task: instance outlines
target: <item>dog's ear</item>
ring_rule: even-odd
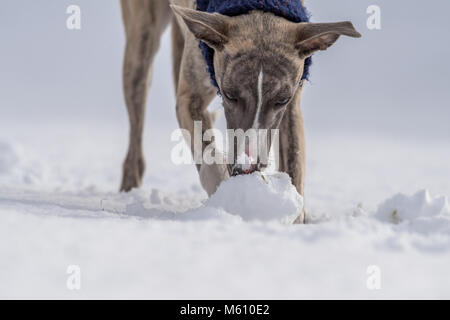
[[[304,58],[311,56],[316,51],[321,50],[325,50],[335,43],[340,36],[343,35],[357,38],[362,37],[360,33],[356,31],[353,25],[349,20],[344,22],[328,23],[299,23],[297,32],[296,47],[301,57]]]
[[[227,17],[216,13],[212,14],[208,13],[181,7],[175,5],[171,5],[172,10],[183,19],[189,29],[194,35],[198,39],[203,41],[211,47],[217,50],[221,50],[228,41],[228,37],[227,36],[229,28],[229,24],[227,22]]]

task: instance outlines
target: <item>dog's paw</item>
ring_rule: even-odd
[[[210,196],[215,193],[218,187],[222,181],[226,180],[230,177],[226,164],[214,164],[210,165],[203,163],[201,166],[199,173],[201,185],[207,193],[209,197]]]
[[[303,207],[301,214],[295,219],[294,224],[305,224],[307,223],[306,212],[304,208]]]
[[[141,183],[141,179],[138,177],[134,175],[131,175],[124,173],[120,189],[121,192],[127,192],[131,191],[133,188],[137,188],[139,187]]]
[[[143,175],[145,170],[145,163],[142,157],[136,161],[134,161],[128,156],[124,163],[123,168],[123,172],[122,181],[120,189],[121,192],[129,192],[134,188],[138,188],[141,184]]]

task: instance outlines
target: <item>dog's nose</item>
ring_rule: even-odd
[[[255,164],[252,164],[248,166],[245,167],[247,168],[243,168],[243,166],[238,164],[239,165],[234,165],[231,170],[231,175],[234,176],[246,174],[250,174],[254,172],[259,170],[259,165]]]

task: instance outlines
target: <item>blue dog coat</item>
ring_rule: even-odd
[[[249,11],[256,10],[260,10],[266,12],[270,12],[293,22],[309,22],[309,14],[301,2],[301,0],[197,0],[197,10],[210,13],[218,13],[229,16],[235,16],[248,13]],[[212,84],[219,90],[215,75],[214,65],[213,62],[214,50],[201,40],[200,42],[200,48],[207,65],[207,69],[210,75]],[[302,76],[302,80],[309,78],[309,68],[312,62],[311,56],[305,59],[304,71]]]

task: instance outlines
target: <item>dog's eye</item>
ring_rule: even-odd
[[[237,101],[237,98],[232,94],[228,92],[224,92],[224,96],[229,100],[235,102]]]
[[[300,80],[299,85],[300,89],[301,87],[302,89],[304,82],[303,78],[302,80]]]
[[[237,102],[238,99],[237,99],[235,95],[228,92],[225,92],[225,97],[229,100],[233,102]]]
[[[275,103],[278,106],[283,106],[287,104],[290,100],[291,98],[289,97],[287,98],[283,98],[279,100]]]

